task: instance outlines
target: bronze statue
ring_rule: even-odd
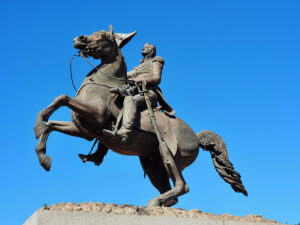
[[[87,75],[77,93],[76,98],[65,95],[60,95],[47,107],[38,113],[36,123],[34,128],[36,137],[39,139],[36,149],[40,164],[49,172],[51,165],[51,158],[45,154],[48,135],[53,131],[58,131],[70,135],[84,138],[90,141],[94,139],[99,142],[96,152],[90,155],[79,155],[83,161],[93,161],[97,166],[101,164],[105,155],[109,149],[121,154],[138,156],[145,173],[161,194],[148,202],[146,206],[172,206],[178,202],[177,197],[187,193],[189,189],[182,175],[182,170],[194,162],[199,152],[199,147],[210,152],[215,167],[219,174],[236,192],[240,192],[247,196],[247,192],[242,184],[239,173],[235,171],[233,166],[230,162],[225,144],[221,137],[211,131],[201,131],[196,135],[186,123],[174,115],[172,108],[165,102],[160,90],[157,86],[160,82],[164,62],[162,58],[155,56],[155,47],[150,44],[146,44],[143,49],[144,58],[139,66],[127,74],[127,68],[121,49],[125,45],[132,39],[136,32],[125,34],[114,33],[111,25],[108,32],[104,31],[96,32],[89,36],[82,35],[74,39],[74,48],[78,49],[82,57],[92,57],[96,59],[101,59],[101,63]],[[60,106],[68,106],[71,110],[72,122],[57,121],[47,120]],[[169,177],[173,181],[174,188],[170,186]]]

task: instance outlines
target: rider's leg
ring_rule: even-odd
[[[138,94],[134,96],[126,96],[124,100],[124,109],[123,116],[122,125],[119,131],[118,130],[118,134],[122,136],[122,141],[125,142],[127,141],[129,135],[132,131],[136,122],[137,112],[142,108],[146,106],[145,98],[142,94]],[[149,92],[149,97],[151,102],[153,106],[156,104],[157,100],[157,96],[155,92],[151,90]]]
[[[126,142],[128,138],[129,133],[133,130],[134,124],[136,119],[137,107],[137,103],[134,97],[136,96],[126,96],[123,103],[124,105],[124,110],[123,114],[122,125],[119,131],[118,130],[118,134],[122,136],[122,142]]]

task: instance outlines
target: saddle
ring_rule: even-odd
[[[172,126],[175,122],[176,118],[175,116],[171,116],[161,111],[163,107],[160,105],[153,108],[154,114],[159,131],[161,136],[163,140],[171,151],[174,157],[177,151],[177,143]],[[122,107],[123,109],[123,99],[119,95],[114,93],[110,93],[107,99],[107,106],[113,117],[115,118],[116,122],[114,125],[115,130],[119,128],[122,117],[123,112]],[[139,113],[138,111],[137,120],[135,126],[135,128],[146,132],[150,132],[156,135],[154,127],[152,124],[148,110],[149,109],[142,109]]]

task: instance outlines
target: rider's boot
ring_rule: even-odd
[[[84,161],[84,163],[88,161],[90,162],[94,162],[95,165],[99,166],[101,164],[100,155],[96,152],[94,153],[89,155],[79,154],[78,155],[82,161],[83,163]]]
[[[121,125],[123,126],[120,128],[121,129],[117,131],[117,134],[121,136],[121,142],[123,143],[127,143],[131,132],[132,132],[133,128],[133,127],[130,123],[126,123]]]
[[[103,161],[104,157],[107,153],[108,149],[104,144],[100,143],[98,143],[98,145],[97,149],[95,153],[86,155],[82,154],[77,154],[84,163],[89,161],[90,162],[94,162],[95,165],[99,166]]]

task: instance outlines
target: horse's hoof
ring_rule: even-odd
[[[46,146],[42,139],[43,138],[39,138],[39,140],[35,149],[37,155],[40,157],[40,156],[43,157],[42,155],[46,153]]]
[[[46,155],[45,156],[45,157],[41,163],[40,161],[41,166],[47,171],[50,171],[52,160],[52,158]]]
[[[37,140],[48,128],[46,124],[42,122],[39,122],[41,123],[37,123],[34,127],[34,130],[36,138]]]
[[[167,203],[164,203],[165,208],[166,207],[170,207],[178,203],[178,198],[176,197],[172,198],[169,200],[165,202]]]
[[[162,202],[160,200],[156,199],[151,199],[153,200],[148,201],[147,206],[148,207],[158,206],[162,206]]]

